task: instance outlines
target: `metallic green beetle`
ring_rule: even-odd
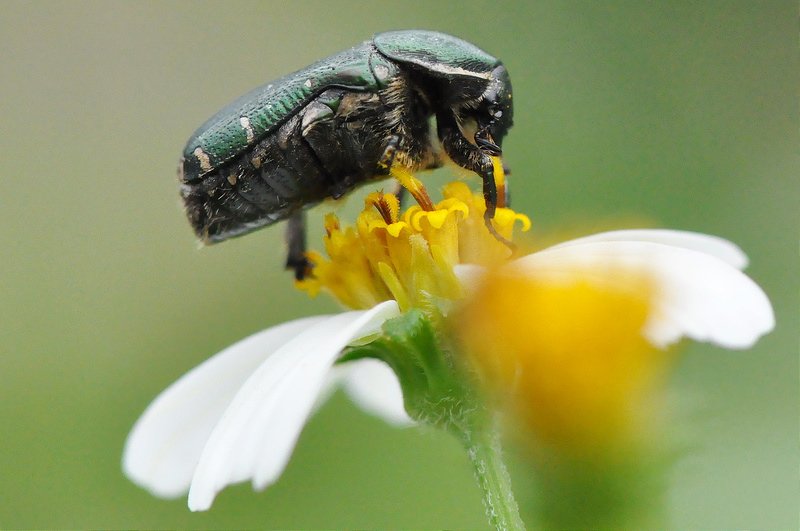
[[[198,236],[207,243],[218,242],[288,218],[289,267],[300,279],[311,270],[305,258],[304,209],[329,197],[338,198],[362,183],[387,177],[392,164],[399,164],[413,172],[441,166],[443,152],[457,164],[482,176],[487,228],[494,233],[491,223],[498,200],[491,157],[501,154],[501,141],[512,124],[512,91],[508,73],[500,61],[471,44],[449,35],[430,31],[410,30],[382,33],[365,42],[263,86],[234,101],[203,124],[188,141],[178,168],[182,195],[189,220]],[[436,119],[436,136],[431,132],[431,117]]]

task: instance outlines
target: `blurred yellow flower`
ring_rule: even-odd
[[[584,270],[563,278],[534,277],[517,267],[496,268],[485,275],[452,322],[464,354],[501,406],[508,407],[528,426],[539,442],[583,458],[588,453],[616,451],[635,443],[647,423],[650,410],[646,407],[670,356],[647,341],[643,332],[657,295],[655,282],[646,272],[620,266],[599,271]],[[625,279],[621,285],[609,285],[598,281],[598,275]]]

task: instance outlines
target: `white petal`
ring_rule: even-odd
[[[304,329],[328,317],[312,317],[289,322],[260,332],[238,342],[215,355],[180,378],[157,397],[138,420],[127,439],[123,455],[123,470],[131,480],[160,497],[176,497],[186,493],[203,448],[217,422],[243,383],[271,352]]]
[[[309,327],[266,359],[241,388],[217,425],[203,451],[189,491],[189,506],[192,511],[208,509],[217,493],[227,485],[252,478],[254,488],[261,489],[277,480],[287,463],[294,446],[320,392],[325,386],[326,376],[342,349],[353,340],[378,330],[383,321],[400,313],[394,301],[387,301],[367,311],[350,312],[333,316]]]
[[[650,242],[599,241],[552,248],[519,259],[514,263],[538,278],[550,278],[555,281],[586,277],[586,271],[590,269],[594,281],[625,287],[626,279],[611,275],[622,265],[653,276],[659,288],[654,311],[644,333],[655,346],[665,347],[684,336],[700,341],[707,341],[728,348],[748,348],[762,335],[774,328],[773,310],[764,292],[751,279],[727,263],[711,255],[689,249]]]
[[[633,241],[658,243],[675,247],[680,247],[697,251],[714,256],[736,268],[742,270],[748,266],[748,259],[745,253],[734,243],[716,236],[701,233],[663,229],[632,229],[604,232],[572,240],[555,245],[551,249],[579,244],[603,241]]]
[[[347,371],[344,376],[344,388],[352,400],[365,411],[378,417],[390,424],[397,426],[406,426],[413,425],[414,421],[409,417],[405,409],[401,387],[396,375],[386,363],[375,359],[363,359],[344,364],[341,368]]]
[[[626,229],[599,233],[571,240],[554,245],[544,250],[552,249],[586,243],[605,241],[633,241],[657,243],[699,251],[716,257],[741,271],[748,266],[748,259],[745,253],[734,243],[716,236],[701,233],[663,229]],[[455,272],[459,279],[468,287],[474,284],[482,273],[483,267],[470,264],[456,265]]]

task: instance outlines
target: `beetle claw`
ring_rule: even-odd
[[[491,156],[498,156],[502,155],[502,150],[495,142],[488,130],[488,128],[484,128],[475,133],[475,143],[481,150]]]
[[[288,257],[286,264],[286,269],[293,270],[296,281],[300,281],[313,276],[313,263],[304,256],[301,258]]]

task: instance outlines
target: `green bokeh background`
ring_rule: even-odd
[[[729,352],[704,345],[689,345],[672,384],[676,395],[689,404],[692,447],[673,470],[669,509],[672,525],[679,529],[796,528],[798,498],[798,139],[797,2],[446,2],[406,0],[402,2],[156,3],[0,3],[0,364],[0,527],[141,528],[474,528],[486,525],[467,461],[455,442],[441,434],[417,429],[395,430],[361,413],[339,394],[309,424],[283,478],[266,492],[254,494],[247,484],[225,490],[209,513],[190,514],[184,500],[160,501],[128,482],[120,472],[120,454],[128,430],[150,400],[173,380],[217,350],[250,333],[291,318],[337,310],[333,301],[313,300],[294,290],[282,266],[281,229],[272,229],[199,251],[178,204],[174,169],[183,144],[194,128],[227,102],[255,86],[390,28],[429,28],[460,35],[505,60],[514,80],[516,125],[504,146],[513,170],[514,206],[531,214],[539,235],[568,226],[609,225],[628,219],[722,235],[740,244],[752,258],[749,272],[773,299],[778,329],[749,352]],[[521,503],[536,495],[524,469],[514,468]],[[355,199],[342,209],[346,217],[359,206]],[[316,209],[310,223],[319,227],[323,209]]]

